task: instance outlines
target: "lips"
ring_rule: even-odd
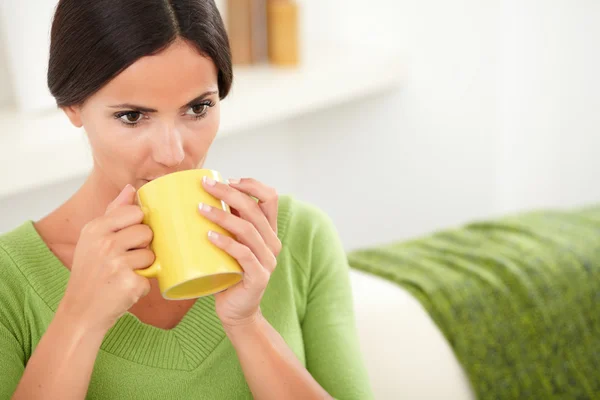
[[[146,178],[142,178],[141,180],[148,182],[149,182],[162,177],[169,174],[177,172],[179,172],[187,170],[188,169],[179,169],[177,170],[171,171],[167,171],[159,175]]]

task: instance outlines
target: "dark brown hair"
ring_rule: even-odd
[[[213,0],[59,0],[52,23],[49,61],[47,79],[49,89],[59,107],[82,104],[89,97],[141,57],[158,53],[178,38],[182,38],[195,46],[200,54],[211,59],[218,69],[218,82],[220,99],[225,98],[229,92],[233,78],[231,52],[227,35],[221,16]]]

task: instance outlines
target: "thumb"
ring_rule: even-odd
[[[107,207],[105,215],[109,213],[118,207],[125,205],[130,205],[134,203],[135,196],[136,192],[134,187],[128,183],[119,194]]]

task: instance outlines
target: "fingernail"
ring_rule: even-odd
[[[206,176],[203,178],[205,183],[210,186],[214,186],[216,182],[215,180],[209,177]]]
[[[206,212],[210,212],[212,208],[208,205],[203,203],[199,203],[199,209],[202,211]]]
[[[208,237],[213,240],[218,240],[219,236],[219,234],[211,230],[211,231],[208,232]]]
[[[233,184],[238,184],[240,183],[240,179],[228,179],[228,183]]]

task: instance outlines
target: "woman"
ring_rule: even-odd
[[[256,398],[261,399],[366,399],[372,396],[358,350],[345,254],[330,220],[319,210],[288,197],[279,198],[274,190],[252,179],[232,180],[227,184],[206,180],[205,189],[234,208],[234,215],[199,208],[198,212],[234,233],[235,239],[211,237],[213,243],[237,259],[245,271],[243,282],[219,294],[192,301],[167,301],[161,297],[156,281],[143,278],[134,271],[151,265],[154,256],[148,245],[152,239],[151,229],[142,223],[142,212],[134,203],[135,191],[145,183],[164,174],[202,166],[219,126],[219,105],[232,85],[232,65],[226,32],[213,0],[60,0],[52,24],[48,79],[49,89],[74,126],[86,128],[95,164],[86,182],[69,200],[38,222],[29,221],[0,238],[0,397],[19,399],[199,398],[210,399]],[[249,194],[259,199],[258,204],[250,200]]]

